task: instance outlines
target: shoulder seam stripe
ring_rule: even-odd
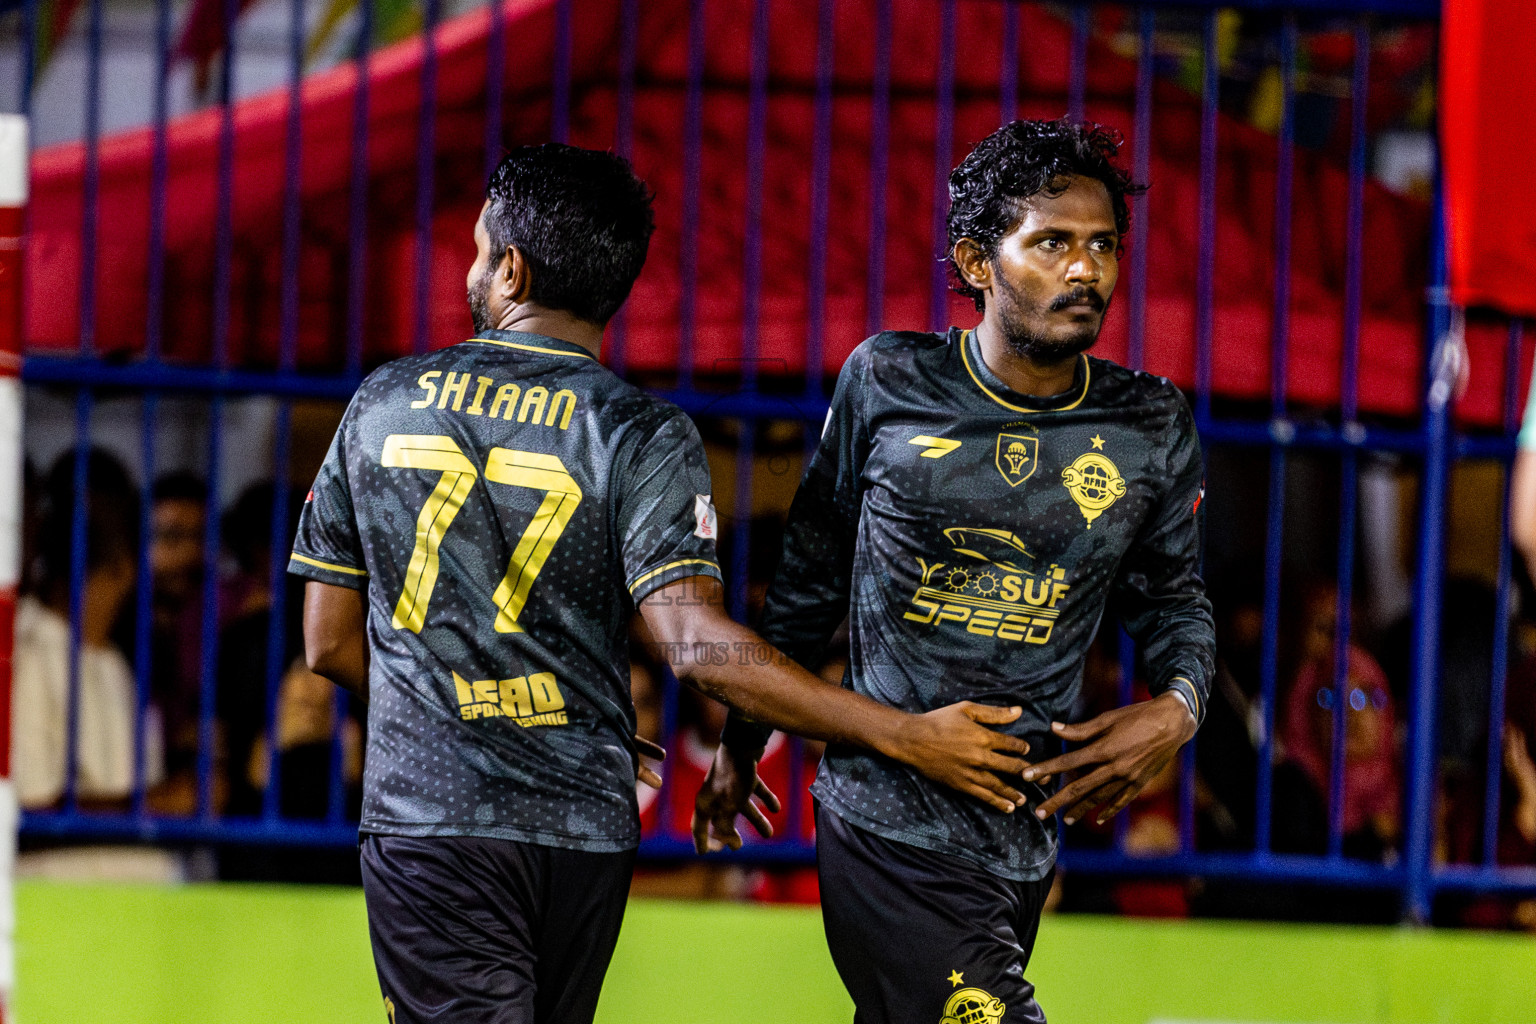
[[[996,394],[983,382],[971,365],[968,353],[968,342],[972,332],[968,330],[963,332],[960,341],[962,360],[968,373],[976,384],[987,396],[1000,405],[1012,410],[1024,413],[1037,414],[1071,410],[1077,407],[1085,399],[1089,389],[1091,368],[1086,355],[1079,355],[1083,361],[1084,375],[1084,384],[1081,394],[1071,403],[1055,409],[1033,409],[1017,405],[1007,401]]]
[[[537,353],[575,357],[589,360],[593,358],[589,354],[498,340],[485,338],[473,338],[468,340]]]
[[[291,560],[316,567],[351,575],[366,577],[370,575],[367,571],[346,566],[326,562],[293,552],[290,556]]]
[[[696,564],[707,565],[719,570],[718,564],[708,559],[696,558],[680,560],[670,563],[644,573],[627,586],[631,594],[642,583],[666,571],[683,566]]]

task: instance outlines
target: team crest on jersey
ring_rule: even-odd
[[[954,991],[946,1002],[940,1024],[999,1024],[1006,1010],[1004,1003],[983,989],[969,986]]]
[[[1094,521],[1117,500],[1126,493],[1126,482],[1113,462],[1099,451],[1091,451],[1080,456],[1062,472],[1063,484],[1082,512],[1090,529]]]
[[[997,439],[995,463],[1004,480],[1012,487],[1017,487],[1033,475],[1038,461],[1039,439],[1035,436],[1000,433]]]
[[[696,495],[695,511],[696,527],[694,535],[701,538],[715,540],[718,536],[718,516],[711,500],[711,495]]]

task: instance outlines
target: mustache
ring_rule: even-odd
[[[1071,306],[1085,304],[1089,306],[1098,312],[1103,312],[1105,308],[1105,301],[1096,290],[1086,287],[1080,287],[1070,292],[1057,296],[1050,304],[1049,311],[1061,311]]]

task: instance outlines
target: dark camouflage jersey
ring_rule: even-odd
[[[621,381],[577,345],[536,335],[494,331],[443,350],[392,362],[367,377],[345,415],[301,518],[289,571],[313,580],[366,590],[368,611],[370,705],[362,830],[399,835],[475,835],[599,852],[633,848],[639,840],[635,795],[634,710],[629,690],[627,625],[636,603],[659,586],[693,574],[718,577],[708,467],[696,428],[678,409]]]
[[[793,503],[781,563],[767,599],[762,635],[796,660],[814,666],[845,614],[850,616],[850,664],[845,684],[885,704],[920,713],[963,700],[1024,707],[1023,717],[1007,731],[1029,738],[1038,755],[1047,749],[1049,723],[1066,717],[1078,694],[1086,654],[1112,592],[1130,632],[1142,642],[1154,695],[1175,687],[1201,716],[1215,660],[1213,626],[1198,569],[1198,512],[1203,485],[1198,437],[1185,399],[1168,380],[1083,356],[1069,391],[1045,400],[1013,393],[987,370],[971,332],[880,334],[858,347],[842,370],[823,437]],[[847,749],[831,749],[813,789],[820,801],[848,822],[884,837],[975,860],[1000,876],[1026,881],[1042,877],[1055,861],[1055,825],[1022,810],[1007,816],[888,759]],[[1044,797],[1039,787],[1029,786],[1032,805]]]

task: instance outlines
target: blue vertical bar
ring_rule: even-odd
[[[359,26],[356,47],[357,88],[354,97],[348,197],[348,244],[351,257],[348,261],[346,370],[348,377],[361,377],[363,350],[366,286],[368,261],[358,255],[366,252],[367,230],[369,71],[375,0],[359,0]]]
[[[1122,626],[1117,629],[1117,647],[1120,670],[1120,677],[1118,691],[1118,704],[1123,707],[1133,703],[1135,694],[1134,688],[1137,656],[1135,641]],[[1114,820],[1114,844],[1117,851],[1124,853],[1124,846],[1130,823],[1130,815],[1122,812]]]
[[[1211,421],[1212,337],[1214,318],[1214,290],[1217,166],[1217,132],[1219,76],[1217,44],[1218,11],[1213,10],[1207,15],[1204,32],[1200,159],[1199,243],[1196,306],[1196,420],[1203,425]]]
[[[632,157],[638,38],[639,32],[639,0],[622,0],[620,13],[615,152],[627,159]],[[627,350],[627,303],[616,314],[610,324],[607,363],[616,374],[623,376],[626,368]]]
[[[1072,8],[1072,21],[1068,115],[1072,121],[1082,121],[1085,116],[1086,95],[1087,57],[1091,25],[1091,12],[1087,4],[1079,3]]]
[[[1011,0],[1002,0],[1002,44],[999,77],[999,124],[1008,124],[1017,119],[1019,68],[1019,25],[1018,4]]]
[[[662,687],[662,733],[661,744],[674,750],[679,724],[679,714],[681,694],[681,685],[668,665],[663,664],[659,670]],[[656,805],[658,810],[656,821],[659,834],[667,838],[682,838],[675,835],[672,825],[672,816],[666,811],[671,805],[671,790],[676,784],[673,771],[663,771],[662,776],[662,785],[657,795]]]
[[[170,40],[171,0],[156,0],[156,39],[158,70],[154,96],[154,144],[152,160],[149,253],[147,292],[146,359],[157,362],[161,355],[163,334],[165,275],[165,224],[168,182],[168,82],[170,67]]]
[[[209,459],[200,656],[196,806],[198,816],[206,820],[215,815],[213,771],[216,735],[215,714],[217,683],[219,618],[220,518],[222,499],[219,476],[221,464],[223,397],[215,394],[210,407]],[[219,136],[212,342],[214,363],[222,370],[230,366],[229,336],[231,327],[233,163],[234,137],[233,102],[236,46],[235,25],[238,14],[237,0],[223,0],[225,39],[220,86],[221,119]]]
[[[946,247],[947,235],[948,181],[952,161],[956,58],[956,0],[940,0],[940,43],[936,93],[933,203],[931,223],[932,252],[934,256],[930,277],[929,327],[934,331],[943,331],[947,327],[948,271],[947,263],[938,257]]]
[[[1134,118],[1133,173],[1137,182],[1144,185],[1150,180],[1152,114],[1154,79],[1155,11],[1148,6],[1138,10],[1138,34],[1139,40]],[[1145,360],[1146,304],[1150,252],[1149,205],[1146,194],[1133,197],[1133,231],[1135,235],[1130,278],[1130,308],[1127,364],[1131,369],[1142,370]]]
[[[1198,739],[1198,733],[1180,751],[1179,831],[1181,853],[1188,854],[1195,851],[1196,766],[1196,750]]]
[[[32,117],[33,95],[36,72],[36,50],[38,19],[38,0],[24,0],[22,7],[22,44],[20,112],[30,122]]]
[[[1359,340],[1362,296],[1364,189],[1366,170],[1367,131],[1366,114],[1369,79],[1370,36],[1368,24],[1363,18],[1356,23],[1352,95],[1351,144],[1341,394],[1341,420],[1346,440],[1357,437]],[[1337,604],[1333,674],[1335,711],[1330,783],[1329,856],[1342,856],[1343,767],[1350,652],[1352,645],[1352,618],[1358,498],[1358,456],[1355,449],[1347,446],[1341,453]]]
[[[369,65],[375,0],[359,0],[359,26],[354,59],[357,71],[357,88],[354,96],[348,196],[348,245],[352,258],[348,258],[347,311],[347,331],[345,361],[347,376],[354,378],[361,376],[363,350],[367,261],[355,255],[366,252],[367,228]]]
[[[572,19],[572,0],[557,0],[552,81],[551,140],[565,144],[569,139],[569,129],[571,85]]]
[[[153,667],[152,655],[153,577],[150,558],[153,530],[153,483],[156,473],[155,431],[158,394],[150,390],[143,395],[140,424],[142,475],[140,493],[139,541],[137,553],[134,630],[135,723],[133,755],[132,814],[141,818],[146,812],[146,790],[147,766],[145,755],[147,736],[147,713],[150,703],[150,678]]]
[[[83,387],[77,394],[72,494],[69,605],[68,691],[65,716],[67,723],[63,802],[65,810],[71,812],[77,808],[80,704],[81,698],[80,662],[81,658],[84,586],[87,570],[89,482],[88,471],[91,450],[90,423],[94,401],[94,393]]]
[[[765,176],[767,101],[769,66],[769,0],[754,0],[751,39],[747,152],[746,171],[747,185],[743,264],[742,387],[749,392],[756,390],[759,357],[762,244],[762,197]],[[732,578],[729,582],[730,606],[736,621],[745,621],[747,614],[749,552],[751,548],[752,493],[757,422],[751,418],[742,418],[737,455],[735,496],[736,527],[732,540]]]
[[[430,289],[432,249],[431,228],[435,188],[435,132],[437,97],[437,57],[435,32],[439,18],[440,0],[425,0],[424,47],[421,71],[421,105],[418,125],[416,232],[415,328],[413,335],[413,350],[417,353],[426,352],[429,342]]]
[[[266,650],[265,695],[265,729],[268,766],[267,782],[263,797],[262,816],[273,821],[280,813],[281,767],[277,721],[282,681],[287,668],[287,582],[286,569],[294,538],[287,532],[290,513],[290,492],[291,402],[283,400],[276,420],[273,447],[273,502],[271,510],[269,572],[270,599]]]
[[[688,50],[689,61],[685,117],[683,214],[681,228],[679,298],[679,388],[692,390],[695,369],[696,331],[697,246],[699,237],[698,207],[701,194],[701,172],[703,137],[703,80],[705,65],[705,0],[690,0],[690,20]]]
[[[133,814],[140,817],[146,813],[147,764],[145,758],[152,658],[153,574],[149,562],[153,529],[153,482],[156,474],[155,437],[159,394],[146,391],[141,411],[141,458],[143,473],[141,492],[139,560],[136,587],[135,616],[135,645],[136,725],[134,751]],[[165,226],[168,184],[168,123],[170,55],[171,0],[157,0],[155,32],[157,67],[153,104],[154,133],[151,178],[145,357],[150,363],[160,360],[163,344],[165,273]]]
[[[1148,228],[1150,207],[1145,194],[1132,198],[1132,220],[1129,227],[1135,235],[1130,262],[1130,332],[1126,347],[1126,366],[1139,371],[1146,361],[1147,305],[1147,268],[1152,233]],[[1135,109],[1135,137],[1132,143],[1132,170],[1138,183],[1145,184],[1152,173],[1152,31],[1155,27],[1155,16],[1150,7],[1137,10],[1137,29],[1139,48],[1137,54],[1137,105]],[[1120,629],[1120,706],[1128,705],[1134,698],[1137,667],[1137,646],[1124,629]],[[1122,814],[1115,817],[1115,848],[1123,853],[1130,824],[1130,815]],[[1184,799],[1180,791],[1180,840],[1186,850],[1191,846],[1184,839]],[[1193,762],[1187,758],[1179,763],[1184,770],[1181,778],[1190,777],[1186,766]]]
[[[1294,16],[1287,16],[1282,35],[1283,110],[1278,153],[1275,224],[1275,275],[1271,362],[1271,445],[1265,545],[1264,628],[1261,643],[1261,688],[1264,720],[1256,798],[1256,851],[1269,852],[1272,839],[1273,738],[1278,690],[1278,655],[1286,461],[1285,449],[1281,444],[1290,429],[1286,418],[1286,380],[1289,322],[1291,206],[1292,202],[1296,28]],[[1202,245],[1197,319],[1200,398],[1209,417],[1211,328],[1214,266],[1215,108],[1213,95],[1207,97],[1205,112],[1210,119],[1202,134]],[[1215,89],[1215,13],[1207,25],[1205,60],[1206,86]],[[1208,200],[1210,222],[1206,221]]]
[[[220,618],[219,595],[220,574],[222,489],[221,485],[224,397],[216,394],[211,403],[209,425],[208,500],[205,518],[203,600],[202,608],[198,724],[198,745],[196,765],[197,787],[197,813],[200,818],[210,819],[215,815],[213,780],[216,735],[215,722]]]
[[[824,353],[827,239],[829,221],[833,99],[835,0],[818,0],[816,81],[811,186],[811,218],[809,244],[807,293],[807,331],[805,357],[806,393],[808,397],[821,398],[824,389],[825,363]]]
[[[488,184],[503,154],[503,115],[502,111],[505,71],[506,36],[505,11],[501,0],[490,0],[490,26],[487,41],[486,72],[484,181]]]
[[[1503,747],[1509,653],[1510,603],[1513,564],[1510,525],[1511,465],[1505,464],[1496,586],[1495,616],[1488,726],[1488,745],[1485,781],[1483,836],[1483,857],[1486,864],[1493,867],[1497,861],[1498,831],[1500,815]],[[1503,431],[1506,437],[1513,440],[1518,431],[1520,418],[1519,387],[1520,354],[1523,337],[1523,321],[1513,317],[1509,325],[1504,365]]]
[[[1355,58],[1351,91],[1352,97],[1351,151],[1350,155],[1344,323],[1341,393],[1342,421],[1348,431],[1358,416],[1359,341],[1362,303],[1364,210],[1364,198],[1369,142],[1367,123],[1370,48],[1371,44],[1369,21],[1362,17],[1356,24],[1354,39]]]
[[[269,534],[269,604],[265,672],[265,729],[268,764],[267,782],[263,796],[263,816],[271,821],[278,815],[281,786],[281,764],[278,740],[277,713],[281,683],[286,667],[286,565],[293,538],[288,536],[291,414],[291,402],[280,400],[276,419],[273,446],[273,493]],[[305,31],[304,0],[290,0],[289,53],[289,100],[285,157],[282,301],[280,327],[279,371],[287,375],[296,369],[299,326],[298,279],[301,249],[302,119],[301,97]]]
[[[346,815],[345,748],[345,725],[350,703],[348,692],[338,687],[332,693],[332,707],[333,725],[330,762],[328,776],[327,820],[330,824],[340,824]]]
[[[757,425],[755,419],[744,417],[740,421],[740,432],[737,449],[733,503],[735,522],[732,539],[731,560],[732,577],[728,582],[729,608],[732,617],[739,622],[747,621],[749,582],[750,539],[753,510],[753,482]]]
[[[294,371],[297,356],[299,301],[299,270],[301,255],[302,91],[304,48],[304,0],[290,0],[288,100],[286,119],[282,229],[282,268],[280,318],[279,370],[286,373]]]
[[[226,42],[222,58],[219,97],[221,108],[217,171],[212,344],[214,364],[222,370],[229,367],[229,346],[232,258],[233,151],[234,147],[233,90],[236,46],[235,27],[238,0],[223,0],[222,9]]]
[[[1454,385],[1452,307],[1448,292],[1443,192],[1438,182],[1433,217],[1427,346],[1431,354],[1422,432],[1425,448],[1423,479],[1421,487],[1421,520],[1414,599],[1414,637],[1405,833],[1407,837],[1405,911],[1413,921],[1428,922],[1433,895],[1432,852],[1435,827],[1434,802],[1435,776],[1435,713],[1438,683],[1441,588],[1444,557],[1444,532],[1451,443],[1450,416]]]
[[[891,68],[893,37],[893,0],[876,0],[876,45],[873,68],[870,147],[868,260],[866,303],[866,334],[873,335],[882,329],[885,281],[886,199],[890,143]]]
[[[103,0],[90,0],[88,30],[88,54],[86,78],[85,137],[85,152],[81,238],[79,337],[79,354],[87,358],[95,356],[96,313],[96,277],[99,269],[98,252],[99,139],[100,131],[100,67],[102,59],[103,15]]]
[[[756,388],[760,335],[762,260],[762,198],[765,177],[769,60],[769,0],[754,0],[750,50],[749,95],[746,165],[746,205],[743,249],[742,308],[742,385],[749,391]]]

